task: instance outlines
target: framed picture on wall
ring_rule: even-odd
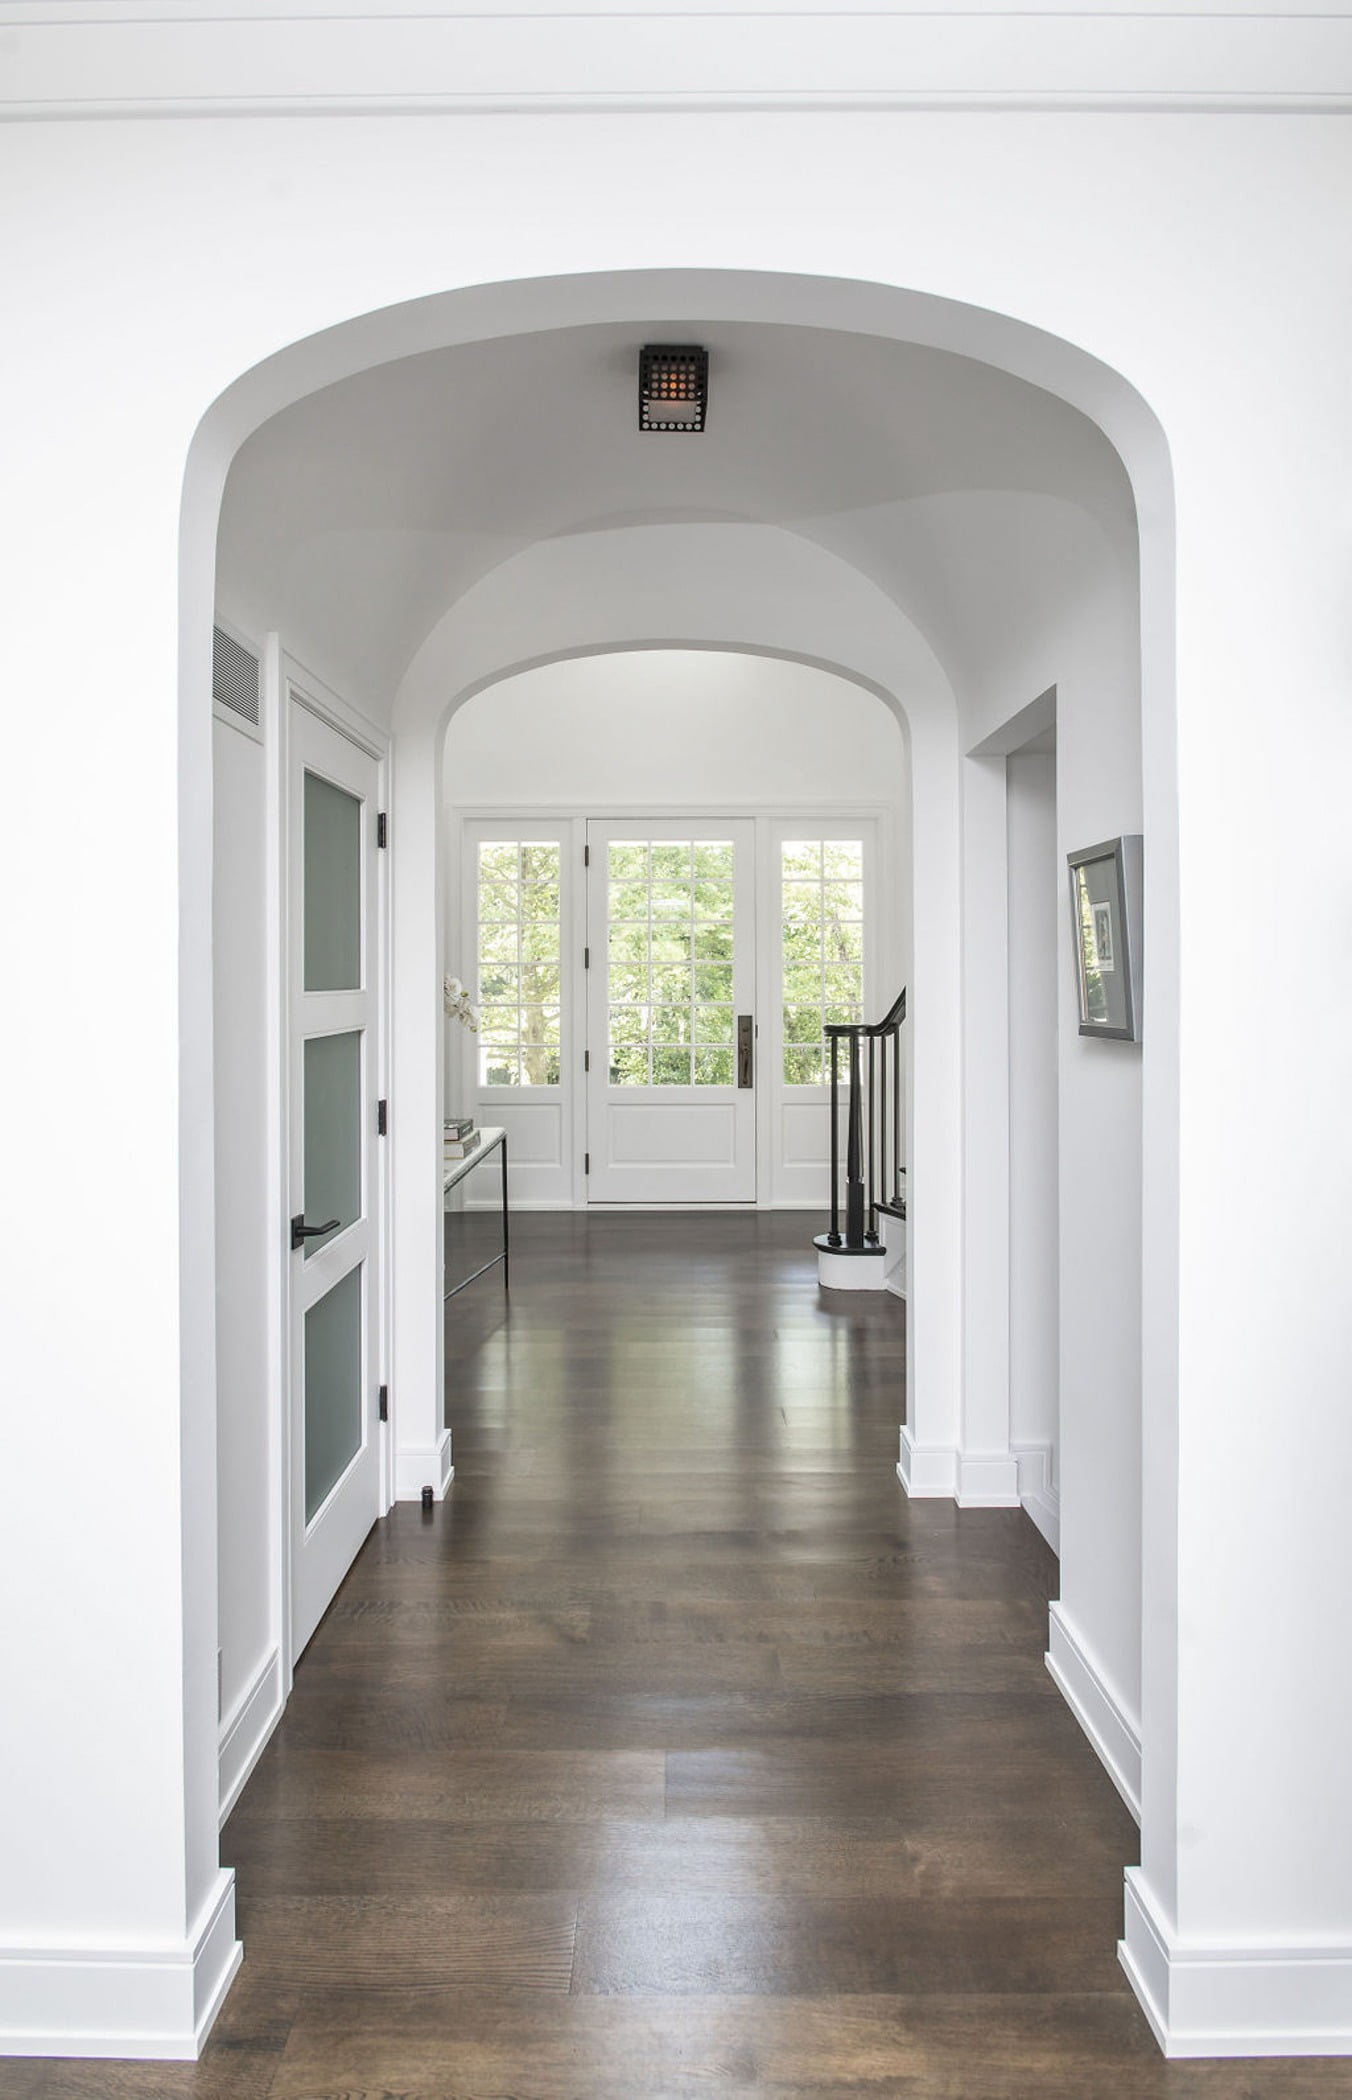
[[[1079,1033],[1084,1036],[1136,1042],[1140,1040],[1141,938],[1143,891],[1142,836],[1126,835],[1068,855],[1072,935],[1079,1003]]]

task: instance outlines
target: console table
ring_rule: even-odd
[[[504,1288],[509,1288],[508,1157],[506,1128],[486,1125],[480,1132],[480,1142],[465,1158],[443,1164],[443,1198],[496,1149],[500,1151],[501,1178],[502,1245],[500,1251],[443,1294],[443,1300],[454,1295],[498,1263],[502,1263]]]

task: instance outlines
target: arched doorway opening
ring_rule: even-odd
[[[445,1485],[435,1152],[418,1135],[440,1118],[441,833],[438,779],[445,728],[457,705],[524,666],[626,645],[748,649],[828,666],[886,696],[906,724],[913,776],[916,1017],[912,1194],[926,1221],[914,1248],[910,1422],[902,1462],[909,1490],[973,1502],[1018,1500],[1018,1461],[1011,1447],[1007,1355],[990,1346],[989,1305],[1008,1300],[1008,1242],[989,1222],[1007,1202],[1008,1077],[976,958],[1006,909],[1006,877],[982,808],[981,750],[1042,688],[1050,662],[1084,775],[1065,822],[1086,824],[1124,760],[1138,783],[1117,798],[1123,830],[1140,821],[1136,532],[1130,480],[1103,431],[1110,431],[1146,483],[1162,469],[1150,419],[1115,377],[1005,321],[876,287],[797,285],[784,279],[628,279],[489,288],[398,315],[382,358],[380,315],[282,353],[224,397],[205,427],[197,489],[210,513],[208,458],[252,426],[226,487],[215,603],[244,632],[274,635],[366,710],[388,709],[394,902],[391,929],[391,1229],[398,1274],[388,1361],[396,1430],[391,1472],[396,1493]],[[468,552],[456,570],[440,514],[416,519],[425,544],[411,547],[404,521],[366,523],[367,479],[333,443],[335,414],[369,446],[394,415],[407,434],[465,359],[457,400],[530,398],[529,377],[571,355],[597,378],[597,399],[619,399],[618,344],[652,328],[676,303],[714,335],[748,391],[792,396],[810,369],[827,397],[848,405],[855,482],[839,488],[842,448],[823,432],[812,475],[787,492],[761,427],[709,488],[674,485],[636,513],[613,474],[586,482],[574,458],[549,457],[533,482],[519,458],[505,475],[487,438],[475,450],[478,471],[499,467],[499,514],[467,525]],[[1106,1731],[1092,1701],[1140,1716],[1139,1458],[1115,1476],[1113,1573],[1096,1599],[1120,1663],[1096,1675],[1086,1640],[1078,1709],[1102,1748]],[[1168,551],[1158,534],[1146,560],[1139,688],[1167,711],[1167,609],[1157,588]],[[263,1741],[288,1681],[284,1570],[278,1561],[267,1677],[240,1683],[235,1707]],[[1107,1113],[1121,1122],[1130,1172],[1142,1180],[1140,1095],[1127,1086]],[[1003,432],[1013,457],[984,475],[955,435],[974,426],[988,448]],[[1066,1531],[1102,1539],[1103,1509],[1067,1493]],[[1115,1317],[1126,1335],[1141,1332],[1140,1279],[1127,1271]],[[323,461],[361,494],[335,516]],[[850,381],[830,361],[856,353],[875,395]],[[882,476],[872,441],[880,430],[903,433]],[[1074,1113],[1104,1123],[1093,1080]],[[205,575],[187,564],[197,635]],[[280,1409],[272,1409],[273,1463],[284,1464]],[[1139,1418],[1127,1414],[1124,1445],[1139,1451]],[[240,1737],[234,1784],[253,1754]],[[1140,1347],[1122,1365],[1130,1389]],[[367,608],[359,631],[343,609]],[[550,326],[561,303],[572,325]]]

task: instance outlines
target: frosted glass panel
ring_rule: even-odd
[[[306,1221],[314,1226],[336,1217],[338,1224],[331,1233],[305,1241],[306,1260],[362,1214],[361,1069],[362,1030],[308,1039],[304,1047],[304,1180]]]
[[[320,776],[307,772],[304,778],[304,988],[308,991],[359,990],[361,981],[360,879],[361,873],[361,801]]]
[[[304,1469],[306,1523],[311,1520],[362,1445],[363,1266],[356,1267],[305,1313]]]

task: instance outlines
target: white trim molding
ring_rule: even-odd
[[[454,1477],[451,1432],[445,1428],[434,1446],[395,1446],[395,1500],[419,1502],[424,1487],[431,1484],[435,1500],[442,1500]]]
[[[1097,1663],[1082,1635],[1073,1627],[1061,1603],[1052,1602],[1049,1612],[1049,1647],[1045,1659],[1049,1671],[1138,1825],[1141,1819],[1141,1741],[1139,1727]]]
[[[273,1647],[221,1726],[219,1755],[220,1821],[223,1825],[280,1718],[285,1704],[280,1648]]]
[[[884,1251],[883,1287],[904,1301],[907,1296],[908,1268],[908,1221],[892,1213],[884,1211],[880,1213],[881,1238]]]
[[[1140,1868],[1125,1870],[1125,1927],[1119,1958],[1166,2058],[1327,2056],[1352,2054],[1352,1946],[1207,1947],[1182,1944],[1168,1925]]]
[[[1014,1446],[1018,1469],[1019,1498],[1024,1509],[1051,1549],[1059,1557],[1060,1550],[1059,1535],[1059,1491],[1052,1483],[1052,1447],[1044,1443],[1028,1443]]]
[[[895,1470],[908,1495],[913,1499],[954,1498],[957,1489],[958,1455],[956,1449],[950,1446],[922,1447],[916,1445],[908,1427],[903,1425],[900,1434],[900,1458]]]
[[[1020,1502],[1018,1464],[1013,1452],[958,1454],[956,1500],[960,1508],[1018,1507]]]
[[[1003,0],[970,9],[870,6],[843,13],[814,0],[721,0],[704,10],[699,38],[672,41],[663,0],[608,0],[584,10],[573,0],[537,0],[524,11],[498,0],[467,7],[411,0],[395,20],[368,0],[99,0],[11,0],[6,8],[7,76],[0,117],[363,112],[818,109],[1215,110],[1337,112],[1352,104],[1352,25],[1324,0],[1309,0],[1295,21],[1267,0],[1234,0],[1219,18],[1194,4],[1148,11],[1076,0],[1052,13]]]
[[[128,1944],[98,1949],[58,1947],[0,1952],[0,2056],[127,2058],[196,2061],[243,1956],[235,1930],[233,1871],[220,1869],[194,1931],[181,1943]]]

